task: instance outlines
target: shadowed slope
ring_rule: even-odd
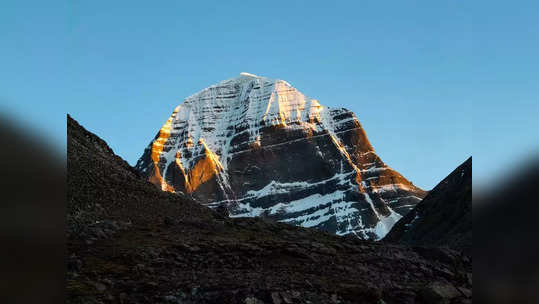
[[[132,168],[129,164],[113,153],[112,149],[101,139],[83,128],[74,120],[68,116],[67,141],[68,168],[67,185],[68,209],[67,226],[69,237],[77,237],[87,227],[105,219],[121,221],[125,223],[135,222],[139,224],[149,223],[167,216],[175,217],[179,219],[196,217],[202,220],[211,218],[214,212],[187,198],[156,190],[152,184],[142,179],[137,171]]]
[[[411,211],[397,223],[384,239],[384,241],[415,245],[448,246],[470,253],[472,242],[472,158],[470,157],[441,182]]]

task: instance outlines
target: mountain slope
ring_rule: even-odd
[[[471,253],[472,237],[472,158],[470,157],[443,180],[410,212],[397,223],[384,239],[388,242],[396,242],[405,244],[438,246],[445,245]]]
[[[106,219],[113,221],[117,218],[122,218],[124,224],[133,223],[143,224],[167,216],[171,216],[177,219],[196,217],[202,220],[212,218],[213,212],[190,199],[178,195],[157,191],[153,185],[142,179],[138,172],[122,159],[114,154],[108,145],[101,139],[83,128],[74,120],[68,116],[67,123],[67,167],[68,171],[67,184],[68,209],[67,224],[68,237],[77,237],[91,232],[87,231],[89,227],[96,227]],[[123,225],[119,221],[112,226]],[[175,206],[182,204],[181,209]]]
[[[137,162],[136,169],[163,190],[189,194],[204,204],[214,207],[226,206],[232,216],[261,216],[306,227],[313,227],[340,235],[353,233],[364,239],[379,239],[385,235],[396,221],[408,212],[424,197],[425,193],[388,166],[377,156],[356,116],[346,109],[332,109],[321,105],[317,100],[309,98],[284,81],[243,73],[239,77],[223,81],[187,98],[176,108]]]
[[[344,303],[425,303],[441,297],[454,303],[469,302],[471,283],[467,278],[471,272],[471,263],[452,250],[428,249],[421,250],[360,240],[356,238],[343,238],[316,230],[267,221],[260,218],[228,218],[220,216],[208,208],[175,194],[163,192],[141,178],[99,138],[68,117],[68,196],[67,283],[67,303]]]

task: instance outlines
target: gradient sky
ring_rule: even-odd
[[[0,75],[2,110],[38,131],[59,149],[65,149],[65,112],[69,113],[88,129],[106,140],[115,152],[133,165],[176,105],[186,97],[216,82],[236,76],[242,71],[285,80],[307,95],[330,107],[346,107],[357,114],[377,152],[385,162],[422,188],[430,189],[468,157],[474,154],[474,179],[487,179],[524,156],[536,154],[539,141],[537,129],[539,74],[539,6],[538,2],[452,1],[229,1],[87,1],[24,3],[20,1],[0,4],[0,28],[3,37],[0,49],[2,67]]]

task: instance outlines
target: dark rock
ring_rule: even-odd
[[[164,297],[164,300],[168,303],[178,303],[178,299],[174,296],[170,295],[168,295]]]
[[[264,304],[264,302],[254,297],[247,297],[246,299],[245,297],[244,303],[247,304]]]
[[[286,292],[281,292],[280,294],[284,303],[289,304],[293,303],[295,302],[291,299],[296,299],[300,298],[300,293],[298,292],[293,292],[290,294]]]
[[[471,256],[472,234],[472,158],[470,157],[443,180],[410,212],[395,224],[383,241],[413,245],[436,246],[446,246],[463,251],[466,255]]]
[[[67,267],[68,271],[80,271],[82,267],[82,261],[74,254],[73,254],[68,258]]]
[[[468,286],[472,286],[473,281],[473,277],[472,273],[467,273],[466,276]]]
[[[172,218],[168,216],[164,218],[164,224],[168,226],[171,226],[176,224],[176,221]]]
[[[227,218],[229,217],[229,213],[228,209],[224,203],[223,205],[219,205],[219,206],[215,208],[216,213],[222,218]]]
[[[443,304],[450,303],[452,299],[459,297],[461,294],[455,287],[449,284],[445,283],[437,282],[433,282],[421,289],[419,293],[419,298],[427,304]]]
[[[281,297],[278,292],[273,292],[271,293],[272,303],[275,304],[280,304],[284,302],[282,300]]]
[[[108,288],[103,284],[98,282],[96,283],[95,284],[95,288],[96,288],[98,292],[102,293]]]
[[[469,289],[464,287],[460,287],[456,288],[461,292],[461,294],[467,298],[472,298],[472,290]]]

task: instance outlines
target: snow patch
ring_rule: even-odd
[[[257,75],[245,72],[241,72],[240,74],[241,76],[256,77],[260,77],[258,76]]]

